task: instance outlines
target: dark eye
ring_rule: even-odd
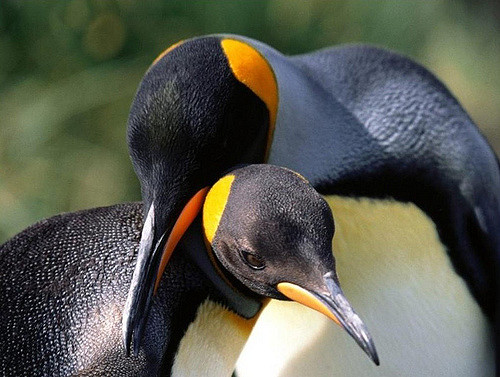
[[[243,250],[241,252],[242,257],[247,264],[254,269],[262,269],[265,267],[264,263],[261,259],[247,251]]]

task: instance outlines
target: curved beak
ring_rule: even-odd
[[[323,276],[323,288],[316,290],[309,290],[292,283],[284,282],[277,284],[278,291],[288,298],[318,311],[334,321],[347,331],[347,332],[365,352],[376,365],[379,365],[379,358],[372,338],[364,324],[345,297],[338,283],[334,272],[329,272]]]
[[[134,354],[138,354],[143,333],[146,323],[153,296],[157,291],[161,277],[176,246],[201,209],[208,188],[204,188],[194,195],[185,206],[171,230],[165,230],[159,233],[156,217],[154,202],[149,209],[143,227],[136,264],[124,309],[122,320],[122,329],[124,346],[128,356],[130,352],[131,343],[133,343]]]

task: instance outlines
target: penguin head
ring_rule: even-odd
[[[289,170],[270,165],[251,165],[234,171],[220,179],[209,191],[203,208],[203,222],[205,234],[218,259],[229,272],[255,293],[274,298],[282,298],[282,294],[277,290],[277,284],[286,280],[311,279],[315,274],[320,282],[324,274],[332,270],[335,264],[331,244],[334,232],[334,221],[329,207],[322,197],[299,175]]]
[[[263,162],[270,146],[278,102],[277,84],[271,67],[264,57],[248,43],[229,37],[208,36],[189,40],[175,44],[157,58],[146,73],[137,91],[129,115],[127,137],[131,158],[141,186],[145,218],[136,265],[123,315],[123,334],[126,351],[134,342],[134,352],[138,351],[151,300],[167,263],[178,242],[200,210],[207,190],[226,170],[238,164]]]
[[[218,181],[208,192],[203,209],[203,230],[219,269],[240,288],[246,289],[259,296],[281,299],[291,299],[321,312],[345,329],[378,366],[378,357],[372,340],[364,324],[343,295],[337,277],[332,249],[332,240],[334,232],[334,220],[328,204],[302,176],[290,170],[270,165],[250,165],[231,172]]]
[[[182,41],[170,47],[155,60],[142,79],[131,107],[128,122],[127,138],[132,162],[140,181],[146,214],[152,203],[155,207],[157,225],[164,228],[172,226],[180,212],[190,198],[199,190],[214,183],[224,171],[238,164],[263,162],[269,146],[277,109],[277,86],[272,68],[261,54],[247,43],[229,38],[210,36]]]

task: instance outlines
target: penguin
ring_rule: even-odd
[[[2,305],[0,326],[2,333],[0,364],[4,375],[150,376],[155,375],[190,376],[231,376],[237,358],[267,298],[294,300],[324,314],[347,331],[376,364],[378,359],[374,344],[364,324],[343,295],[336,273],[331,241],[334,231],[334,222],[329,206],[304,178],[290,170],[270,165],[249,165],[232,171],[219,180],[210,190],[204,202],[203,211],[193,222],[165,269],[164,277],[155,297],[140,353],[134,357],[126,357],[121,340],[121,315],[127,294],[127,276],[132,273],[143,220],[140,203],[129,203],[60,215],[40,222],[22,232],[0,247]]]
[[[203,233],[207,251],[202,253],[188,241],[184,252],[202,268],[224,298],[226,307],[246,320],[244,336],[240,337],[240,344],[228,338],[231,332],[217,329],[217,344],[223,343],[236,356],[224,371],[208,369],[214,358],[221,358],[220,349],[211,352],[207,351],[207,344],[215,343],[213,339],[206,340],[207,323],[198,324],[198,317],[207,318],[201,310],[183,338],[173,366],[173,375],[229,375],[244,344],[260,314],[263,306],[255,313],[244,312],[236,306],[241,297],[232,298],[234,290],[250,297],[265,298],[264,306],[269,298],[280,300],[292,300],[309,309],[313,309],[339,325],[351,336],[375,364],[379,366],[379,359],[373,340],[366,327],[344,296],[337,277],[331,242],[334,231],[334,223],[330,208],[325,201],[302,176],[288,169],[270,165],[250,165],[232,171],[223,176],[209,191],[203,206],[201,220],[195,234]],[[228,285],[221,289],[220,277]]]
[[[339,225],[336,237],[340,275],[354,302],[375,324],[373,329],[383,364],[373,372],[365,361],[341,356],[323,364],[302,362],[301,354],[323,355],[346,344],[323,328],[319,317],[313,320],[296,306],[269,305],[240,361],[239,375],[245,376],[244,368],[250,369],[249,375],[331,375],[335,370],[341,375],[494,375],[493,332],[498,323],[496,273],[499,262],[500,236],[496,230],[500,227],[500,175],[497,157],[463,108],[443,84],[426,69],[407,58],[380,48],[358,45],[336,47],[290,57],[261,42],[235,35],[210,35],[179,42],[160,55],[145,74],[132,105],[128,126],[128,141],[134,167],[141,182],[145,219],[152,225],[144,231],[123,317],[124,343],[138,351],[156,286],[190,218],[200,211],[204,187],[212,185],[226,169],[239,163],[269,163],[292,169],[306,178],[329,202]],[[288,345],[279,355],[272,354],[272,335],[277,343]],[[286,307],[288,321],[281,319]],[[307,331],[313,322],[317,331]]]

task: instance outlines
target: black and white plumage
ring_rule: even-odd
[[[154,213],[154,232],[144,235],[139,257],[148,268],[136,268],[125,324],[127,346],[133,341],[137,348],[151,336],[146,321],[150,301],[164,242],[186,202],[197,191],[214,183],[225,171],[238,163],[268,162],[293,169],[307,178],[316,189],[328,197],[338,227],[335,239],[340,280],[372,331],[381,356],[381,367],[376,369],[350,352],[348,357],[336,350],[347,346],[315,317],[314,323],[305,311],[285,321],[272,306],[257,329],[260,347],[248,347],[246,360],[259,358],[260,363],[239,362],[242,377],[247,367],[263,367],[259,375],[302,375],[305,367],[309,375],[434,375],[494,375],[492,330],[497,322],[496,273],[499,261],[500,177],[497,158],[469,117],[445,87],[431,73],[410,60],[382,49],[363,46],[345,46],[289,58],[259,42],[238,36],[220,35],[187,40],[163,55],[149,70],[138,92],[129,120],[129,142],[132,158],[143,188],[145,214]],[[240,46],[230,54],[221,45],[228,40],[239,41],[265,59],[275,79],[277,107],[249,83],[235,70]],[[279,343],[288,345],[277,355],[267,349],[266,323],[274,326],[274,336],[284,327]],[[307,334],[293,333],[287,326],[299,327],[306,324]],[[284,307],[292,315],[301,309]]]

